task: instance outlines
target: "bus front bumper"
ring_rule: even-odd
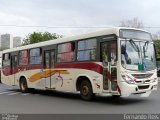
[[[138,84],[140,85],[134,84],[129,84],[124,81],[120,83],[121,85],[120,84],[121,88],[120,87],[121,91],[121,96],[125,96],[126,97],[132,94],[140,94],[141,97],[148,97],[152,91],[159,89],[158,88],[158,81],[156,82],[151,83],[147,84]]]

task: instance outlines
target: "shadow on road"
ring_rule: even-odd
[[[120,98],[109,96],[100,96],[98,94],[92,101],[88,101],[93,103],[94,102],[95,102],[106,104],[121,105],[125,105],[132,104],[148,102],[150,100],[148,99],[139,97],[135,95],[133,98],[133,96],[131,97],[120,97]],[[42,96],[51,97],[61,98],[71,100],[71,99],[74,100],[82,100],[80,94],[76,93],[63,92],[55,91],[38,90],[37,90],[30,90],[29,93],[35,95],[33,94],[38,94]],[[18,90],[13,90],[18,92],[21,90],[16,89]],[[86,102],[88,102],[87,100]]]
[[[133,104],[148,102],[149,100],[145,98],[135,97],[137,96],[133,97],[124,97],[116,98],[111,96],[107,96],[103,97],[99,96],[101,97],[96,97],[95,100],[95,102],[103,103],[115,105],[124,105]]]

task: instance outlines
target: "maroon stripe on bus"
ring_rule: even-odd
[[[103,74],[103,67],[101,65],[94,63],[73,63],[69,64],[55,64],[55,68],[71,68],[80,69],[84,69],[94,71],[98,73]]]
[[[36,69],[44,69],[44,66],[40,65],[42,66],[38,65],[34,66],[33,65],[31,66],[19,66],[15,68],[7,67],[3,68],[2,71],[5,76],[7,76],[18,73],[18,72],[23,71],[31,70]]]
[[[6,67],[2,69],[3,74],[6,76],[13,74],[12,73],[11,68],[10,67]]]
[[[118,91],[121,96],[121,90],[119,86],[117,86]]]
[[[101,65],[94,63],[72,63],[68,64],[55,64],[55,68],[62,68],[66,69],[69,68],[80,69],[84,69],[94,71],[98,73],[103,74],[103,67]],[[11,67],[6,67],[2,69],[4,75],[6,76],[11,75],[17,73],[21,71],[24,71],[36,69],[44,69],[45,67],[46,66],[38,65],[34,65],[30,66],[19,66],[13,69],[9,68]]]

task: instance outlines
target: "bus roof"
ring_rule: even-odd
[[[28,45],[23,46],[9,49],[5,50],[3,50],[3,53],[13,52],[16,51],[28,49],[39,47],[41,47],[49,45],[62,43],[67,42],[74,41],[78,40],[85,39],[93,37],[107,35],[111,34],[115,34],[115,35],[119,36],[119,30],[122,29],[129,29],[138,30],[146,32],[146,31],[139,29],[135,28],[117,27],[113,27],[109,28],[96,32],[89,33],[85,34],[79,35],[68,37],[61,38],[47,41],[42,42]]]

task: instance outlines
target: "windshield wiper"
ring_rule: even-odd
[[[139,45],[135,45],[137,44],[132,40],[134,39],[130,39],[129,41],[132,46],[137,53],[138,51],[139,60],[141,59],[140,50],[141,49],[137,46]],[[140,61],[138,62],[141,63]]]
[[[135,51],[139,53],[140,52],[139,48],[131,38],[129,41],[132,46],[133,47]]]
[[[149,42],[147,41],[146,41],[143,47],[143,49],[144,59],[146,56],[147,58],[146,53],[148,49],[148,46]]]

